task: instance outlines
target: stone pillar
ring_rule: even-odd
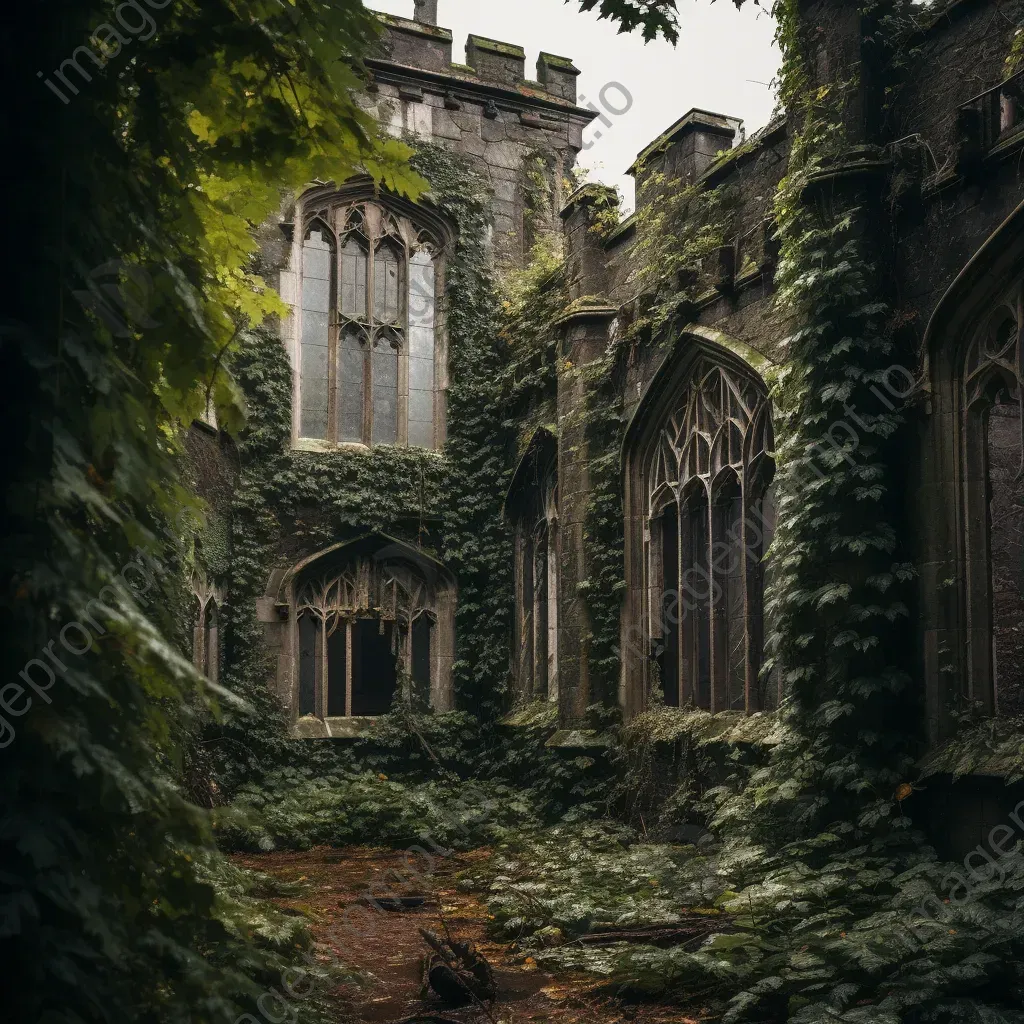
[[[436,26],[438,23],[438,0],[414,0],[415,7],[414,20],[422,24]]]
[[[885,37],[880,27],[881,19],[904,4],[906,0],[887,0],[866,14],[845,0],[802,0],[800,10],[811,86],[834,89],[837,81],[847,84],[838,112],[844,147],[811,183],[804,200],[815,205],[825,223],[847,209],[858,209],[850,232],[862,242],[864,256],[877,270],[875,283],[881,294],[885,294],[890,277],[885,270],[886,241],[881,233],[889,222],[880,207],[884,186],[892,166],[882,147],[885,143],[883,122],[886,73]]]
[[[560,720],[563,728],[577,728],[585,724],[585,708],[596,700],[590,673],[589,645],[592,626],[588,608],[578,589],[589,576],[586,523],[591,493],[589,466],[590,453],[586,427],[587,398],[592,385],[586,370],[606,352],[613,320],[619,311],[606,298],[607,270],[605,253],[600,235],[593,230],[599,212],[617,204],[617,193],[603,186],[589,185],[575,191],[562,215],[566,235],[567,265],[570,304],[559,322],[557,423],[558,438],[560,576],[558,620],[559,692]]]

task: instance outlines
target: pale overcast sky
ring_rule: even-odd
[[[601,107],[602,88],[609,108],[629,110],[621,115],[609,115],[611,128],[596,121],[585,136],[593,147],[581,154],[580,164],[592,169],[591,179],[621,187],[627,209],[633,209],[633,181],[624,173],[637,154],[690,108],[696,107],[744,119],[748,135],[768,122],[775,104],[774,83],[780,57],[773,43],[774,22],[753,4],[745,4],[739,12],[729,0],[679,0],[680,41],[676,49],[663,41],[645,44],[639,34],[618,35],[613,25],[560,0],[440,0],[439,24],[454,31],[454,61],[465,62],[465,43],[470,32],[523,46],[527,54],[527,77],[535,77],[536,59],[541,50],[572,58],[582,73],[579,80],[580,93]],[[369,0],[367,7],[408,18],[413,17],[414,0]]]

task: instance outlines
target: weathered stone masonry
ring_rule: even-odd
[[[900,362],[893,380],[907,407],[905,556],[921,573],[909,642],[925,722],[906,724],[938,745],[950,732],[950,702],[965,695],[996,714],[1016,707],[1022,684],[1012,559],[1020,548],[1024,509],[1009,464],[1021,465],[1020,421],[1024,261],[1024,206],[1019,167],[1024,146],[1021,76],[1003,81],[1013,30],[1024,22],[1024,0],[958,0],[921,27],[891,93],[884,94],[860,13],[842,0],[807,0],[801,12],[816,51],[811,72],[823,82],[853,80],[841,113],[849,149],[815,184],[815,202],[860,207],[855,229],[870,247],[879,296],[890,306]],[[622,639],[623,661],[616,701],[628,718],[645,708],[666,656],[657,615],[657,581],[693,568],[699,546],[725,534],[728,507],[763,516],[765,530],[740,538],[742,569],[721,574],[724,597],[698,599],[671,653],[684,676],[674,699],[706,698],[708,710],[754,713],[773,703],[756,681],[761,631],[757,556],[770,539],[771,451],[745,449],[723,417],[763,417],[764,378],[786,357],[773,305],[778,246],[773,227],[773,198],[787,167],[792,135],[784,113],[748,140],[738,118],[693,108],[647,148],[632,169],[639,182],[652,173],[729,192],[728,238],[692,272],[689,325],[655,344],[631,346],[618,385],[628,422],[623,479],[626,541]],[[523,48],[473,35],[464,65],[452,63],[453,35],[437,24],[437,0],[417,0],[415,21],[381,15],[386,30],[381,51],[367,62],[373,76],[364,103],[394,134],[432,143],[464,156],[493,189],[490,248],[498,265],[521,266],[538,230],[563,231],[569,305],[552,326],[558,338],[557,422],[530,445],[506,506],[519,553],[533,561],[517,576],[516,643],[509,663],[517,694],[557,702],[563,729],[579,738],[595,694],[589,660],[590,613],[577,591],[590,572],[586,513],[593,493],[584,410],[591,367],[624,332],[645,299],[634,292],[636,216],[607,229],[608,190],[590,184],[566,196],[564,184],[593,113],[576,105],[576,69],[568,59],[542,53],[534,80],[527,79]],[[645,463],[652,441],[686,403],[719,454],[695,445],[689,480],[706,480],[707,493],[643,494],[641,483],[668,471]],[[279,584],[296,565],[318,555],[298,538],[282,536],[279,564],[259,610],[280,659],[275,684],[286,703],[298,701],[293,613],[278,600]],[[302,282],[303,206],[283,218],[294,226],[289,240],[274,226],[265,230],[267,270],[280,269],[283,294],[298,307]],[[427,226],[439,289],[435,326],[441,353],[445,352],[444,226],[394,203],[394,232],[413,255],[425,242],[411,230]],[[964,841],[998,811],[996,799],[959,814]],[[526,168],[543,169],[548,205],[537,214],[527,183]],[[750,420],[743,436],[770,447],[771,424]],[[295,369],[301,340],[286,322],[282,339]],[[451,706],[436,674],[431,680],[435,707]],[[434,385],[443,394],[450,368],[443,358]],[[441,658],[457,657],[450,634]],[[703,380],[692,379],[700,366],[715,371]],[[303,735],[326,735],[307,720]],[[457,580],[444,592],[457,602]],[[335,186],[319,185],[320,200]]]

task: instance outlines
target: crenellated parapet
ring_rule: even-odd
[[[466,156],[493,189],[494,242],[497,255],[505,262],[522,260],[539,230],[558,230],[558,212],[565,199],[563,183],[570,173],[583,146],[583,131],[596,112],[577,106],[577,69],[570,59],[545,52],[538,59],[535,79],[527,78],[524,47],[474,34],[468,40],[465,65],[453,58],[453,32],[437,24],[437,0],[417,0],[414,19],[378,14],[384,30],[376,53],[365,61],[371,76],[364,106],[392,135],[419,139]],[[537,171],[547,180],[539,195],[536,187]]]
[[[576,80],[580,73],[571,59],[545,52],[541,53],[536,66],[536,78],[527,78],[525,49],[520,45],[473,34],[468,37],[465,64],[453,61],[453,35],[451,31],[421,17],[412,20],[378,12],[384,31],[379,57],[407,68],[450,76],[464,87],[496,87],[519,94],[525,101],[537,103],[554,102],[558,107],[577,106]],[[432,8],[436,18],[436,1]]]

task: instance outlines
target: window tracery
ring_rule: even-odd
[[[441,379],[438,312],[442,239],[411,217],[392,213],[382,202],[345,200],[337,196],[308,204],[303,220],[299,301],[297,434],[300,439],[333,443],[404,444],[435,449],[443,439],[438,384]]]
[[[642,668],[626,672],[649,692],[658,684],[669,706],[694,706],[711,711],[733,710],[754,711],[774,705],[773,685],[762,678],[764,559],[774,528],[771,483],[774,473],[770,408],[763,385],[754,373],[701,349],[677,387],[667,383],[630,461],[634,467],[629,499],[637,504],[630,519],[639,531],[631,562],[643,620]]]

